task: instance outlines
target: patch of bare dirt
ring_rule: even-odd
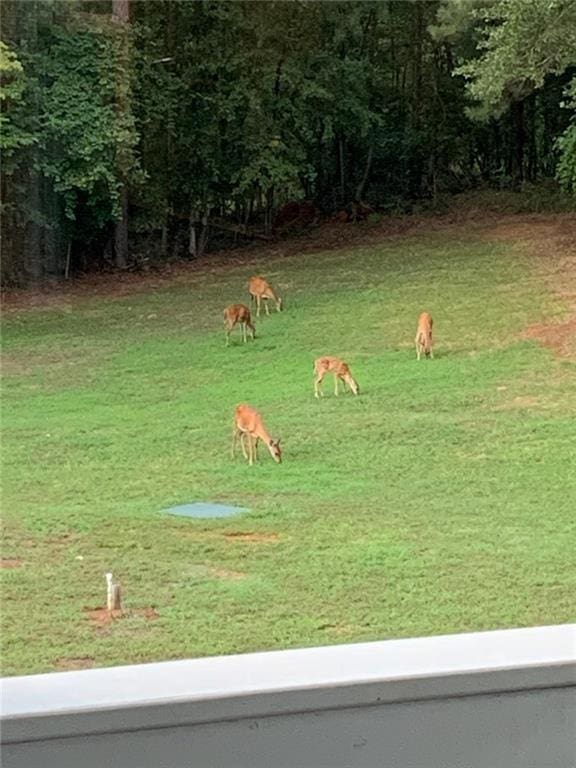
[[[0,561],[0,568],[5,569],[3,568],[10,569],[21,567],[23,563],[20,559],[16,558],[2,558]]]
[[[5,376],[14,376],[29,375],[34,369],[27,363],[11,357],[4,352],[2,355],[2,374]]]
[[[246,574],[242,572],[221,568],[210,568],[210,575],[223,580],[239,581],[246,578]]]
[[[576,314],[563,323],[543,324],[536,324],[528,326],[523,333],[523,338],[534,340],[552,349],[556,353],[561,356],[568,357],[576,357]]]
[[[523,249],[534,261],[534,270],[543,281],[547,282],[552,290],[566,306],[570,314],[569,318],[560,322],[540,323],[532,324],[525,329],[523,338],[534,340],[553,350],[556,354],[566,357],[576,357],[576,215],[535,215],[497,222],[485,230],[485,235],[491,239],[510,242]]]
[[[542,255],[550,254],[551,240],[555,241],[554,246],[560,251],[576,253],[576,214],[530,214],[511,217],[504,217],[483,228],[486,234],[495,239],[510,241],[523,241],[540,247]]]
[[[123,611],[109,611],[105,608],[96,608],[94,609],[86,608],[83,610],[93,625],[98,628],[103,628],[109,626],[113,621],[123,617]]]
[[[274,543],[279,540],[278,534],[274,533],[241,532],[230,532],[224,534],[224,538],[228,541],[239,541],[259,544]]]
[[[139,617],[149,620],[153,620],[159,618],[159,614],[154,607],[148,607],[146,608],[115,611],[110,611],[106,608],[85,608],[84,612],[94,627],[100,630],[110,627],[114,622],[128,618]]]
[[[77,534],[67,533],[46,539],[44,543],[56,546],[66,546],[77,540],[79,538]]]
[[[63,657],[56,660],[55,665],[56,669],[63,671],[69,671],[87,669],[93,668],[95,665],[95,658],[87,656],[85,657]]]
[[[151,607],[149,607],[136,611],[136,615],[142,616],[144,618],[148,620],[153,620],[159,618],[159,614],[160,615],[156,609]]]

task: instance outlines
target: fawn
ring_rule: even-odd
[[[257,456],[258,441],[262,440],[266,445],[275,462],[281,463],[280,439],[273,440],[264,426],[261,416],[258,411],[247,405],[242,404],[236,406],[232,447],[232,457],[234,457],[238,437],[240,440],[243,454],[251,467]],[[246,439],[248,443],[248,451],[245,444]]]
[[[427,312],[422,312],[419,317],[418,322],[417,333],[415,339],[417,358],[420,361],[421,354],[424,353],[426,357],[433,359],[432,340],[432,333],[433,321],[431,315]]]
[[[266,280],[259,276],[254,276],[250,278],[248,288],[252,303],[256,300],[257,312],[257,317],[260,317],[261,301],[265,301],[266,315],[270,314],[268,302],[270,300],[274,301],[278,312],[282,311],[282,300],[275,292]]]
[[[244,344],[247,342],[247,328],[250,329],[252,339],[255,339],[255,328],[251,320],[251,314],[249,309],[243,304],[234,304],[225,308],[223,313],[226,333],[226,347],[230,342],[230,334],[235,325],[239,323],[242,327],[243,337]]]
[[[315,379],[314,384],[315,396],[318,398],[322,393],[320,389],[320,385],[324,377],[328,373],[334,374],[335,391],[335,395],[338,396],[338,383],[341,379],[350,389],[354,395],[359,395],[359,387],[351,373],[348,365],[338,358],[330,356],[324,356],[315,360],[314,365]]]

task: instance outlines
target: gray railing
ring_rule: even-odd
[[[210,658],[2,679],[2,768],[380,768],[575,768],[576,759],[576,624]]]

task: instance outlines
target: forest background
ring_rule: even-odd
[[[254,237],[264,238],[334,212],[351,220],[376,212],[381,215],[442,208],[457,193],[472,189],[563,190],[563,205],[572,205],[576,191],[576,2],[572,0],[396,0],[328,2],[315,1],[129,0],[4,0],[0,43],[2,184],[2,280],[7,285],[21,285],[103,268],[134,268],[147,262],[189,258]]]

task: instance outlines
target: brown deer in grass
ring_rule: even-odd
[[[433,359],[432,336],[433,321],[431,315],[427,312],[422,312],[419,317],[415,342],[417,357],[419,361],[423,352],[426,357]]]
[[[257,458],[258,441],[262,440],[266,445],[271,455],[276,463],[281,463],[281,457],[280,440],[271,438],[263,423],[260,413],[250,406],[242,404],[236,407],[235,414],[232,448],[232,457],[234,457],[237,442],[240,437],[240,440],[243,454],[251,467]]]
[[[279,313],[282,309],[282,300],[275,292],[267,281],[263,278],[259,276],[254,276],[250,278],[248,288],[251,298],[251,302],[256,302],[257,310],[257,317],[260,317],[261,303],[263,299],[265,302],[266,315],[270,314],[268,301],[271,300],[275,303],[276,308]]]
[[[225,308],[223,313],[224,317],[226,336],[226,347],[230,342],[230,334],[236,324],[240,324],[242,328],[243,338],[245,344],[247,341],[247,328],[250,329],[252,339],[255,339],[255,328],[251,320],[251,314],[249,309],[243,304],[234,304]]]
[[[348,386],[354,395],[359,395],[359,387],[356,381],[351,374],[349,366],[339,358],[330,356],[324,356],[315,360],[314,365],[314,371],[315,375],[314,388],[316,398],[322,395],[320,388],[323,379],[327,373],[332,373],[334,377],[335,391],[335,395],[338,396],[338,383],[340,379]]]

